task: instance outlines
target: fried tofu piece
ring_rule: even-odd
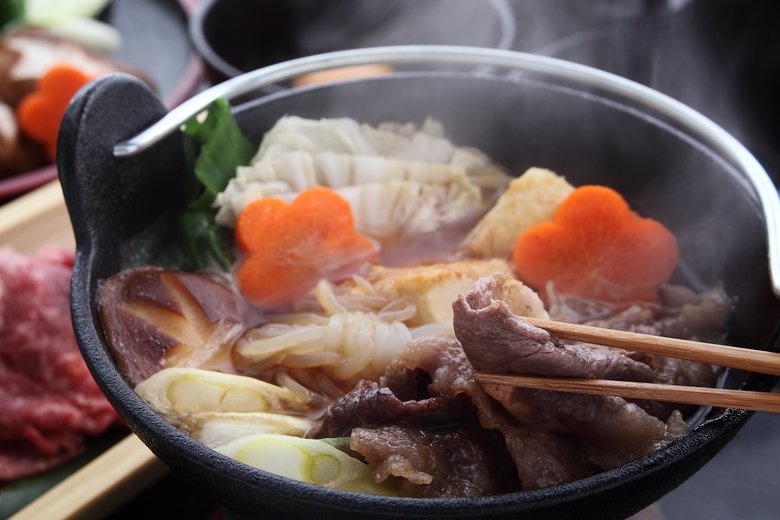
[[[374,265],[366,277],[380,295],[393,299],[406,297],[416,305],[417,314],[406,323],[412,327],[430,323],[451,323],[453,315],[452,305],[459,295],[467,293],[478,279],[497,272],[512,273],[511,267],[507,261],[498,259],[489,260],[470,260],[448,263],[439,263],[420,266],[395,268]]]
[[[506,192],[502,195],[494,206],[468,235],[461,246],[461,251],[469,256],[479,258],[509,258],[519,236],[528,228],[540,222],[551,220],[558,206],[574,189],[564,178],[549,170],[538,168],[529,168],[523,175],[513,180]]]

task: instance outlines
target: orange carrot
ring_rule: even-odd
[[[303,192],[290,204],[274,198],[263,198],[250,203],[239,215],[235,229],[236,244],[247,253],[238,273],[238,287],[248,300],[259,306],[271,307],[284,305],[307,293],[323,278],[334,280],[354,274],[365,262],[376,259],[378,249],[373,242],[356,232],[350,204],[334,191],[323,187],[313,187]]]
[[[21,101],[17,109],[17,116],[21,131],[30,138],[43,144],[50,160],[55,160],[57,138],[61,121],[70,100],[77,91],[92,78],[80,70],[69,65],[63,64],[52,67],[39,79],[36,90],[25,96]]]
[[[531,227],[518,238],[513,251],[513,260],[518,278],[539,291],[551,280],[558,292],[573,294],[616,303],[638,301],[658,302],[657,288],[667,281],[675,270],[678,258],[678,247],[674,235],[660,223],[651,219],[642,218],[633,213],[624,199],[612,189],[601,186],[583,186],[571,193],[559,206],[552,221],[544,222]]]

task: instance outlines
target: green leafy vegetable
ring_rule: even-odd
[[[6,29],[6,28],[16,24],[22,22],[24,18],[25,4],[24,0],[0,0],[0,29]]]
[[[241,131],[231,113],[229,103],[223,99],[219,99],[207,108],[205,119],[193,118],[184,126],[184,137],[185,155],[192,165],[192,170],[197,181],[196,188],[190,199],[186,212],[179,217],[178,222],[183,240],[183,249],[189,256],[195,268],[205,268],[212,259],[223,269],[228,269],[232,260],[232,254],[229,235],[215,223],[216,209],[211,207],[218,193],[224,190],[230,180],[234,176],[237,167],[248,163],[253,153],[252,147]]]
[[[193,173],[193,189],[183,212],[173,216],[169,215],[135,238],[130,249],[137,251],[130,255],[133,264],[150,262],[163,267],[187,270],[203,269],[216,265],[227,271],[233,261],[232,234],[228,229],[218,226],[215,221],[216,210],[212,205],[218,193],[224,190],[238,166],[248,164],[254,151],[233,117],[228,102],[219,98],[203,112],[183,126],[183,147],[188,170]]]
[[[252,146],[243,135],[231,113],[229,104],[223,99],[218,99],[209,107],[206,119],[201,123],[197,118],[188,122],[184,129],[185,145],[189,151],[188,155],[192,156],[194,150],[199,150],[193,169],[196,177],[202,186],[201,191],[189,205],[190,210],[209,209],[217,194],[224,190],[231,178],[235,176],[236,167],[249,163],[253,153]]]

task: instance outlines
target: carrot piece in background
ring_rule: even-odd
[[[39,79],[36,90],[27,95],[21,100],[17,109],[17,116],[21,131],[28,137],[43,144],[50,160],[56,160],[56,142],[62,118],[71,99],[80,88],[93,78],[75,67],[62,63],[51,68]]]
[[[636,300],[658,302],[657,288],[671,277],[678,262],[678,246],[674,235],[659,222],[635,215],[621,195],[609,188],[601,186],[582,186],[571,193],[559,206],[552,221],[541,223],[530,228],[517,239],[513,252],[513,257],[516,273],[521,280],[537,290],[542,290],[548,281],[552,281],[557,291],[616,303]]]
[[[303,192],[290,204],[275,198],[265,198],[254,201],[241,212],[237,220],[235,230],[236,244],[248,254],[238,270],[238,286],[243,295],[252,303],[266,307],[282,306],[307,293],[323,278],[334,280],[346,277],[357,272],[364,263],[376,259],[378,251],[377,246],[370,240],[356,232],[350,204],[334,191],[324,187],[314,187]]]

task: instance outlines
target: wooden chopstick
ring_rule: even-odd
[[[780,375],[780,354],[771,352],[664,337],[629,332],[541,319],[522,317],[523,321],[548,331],[563,339],[572,340],[676,358],[773,375]]]
[[[105,517],[170,471],[135,435],[129,435],[124,439],[12,516],[9,520],[53,520],[96,519]]]
[[[556,391],[671,402],[780,413],[780,394],[761,392],[624,381],[476,373],[477,382]],[[551,332],[560,338],[693,361],[775,375],[780,375],[780,354],[757,350],[649,335],[535,318],[521,317],[523,321]]]
[[[780,394],[761,392],[647,383],[606,380],[508,375],[477,373],[476,380],[481,383],[507,385],[518,387],[595,395],[609,396],[690,404],[780,413]]]

